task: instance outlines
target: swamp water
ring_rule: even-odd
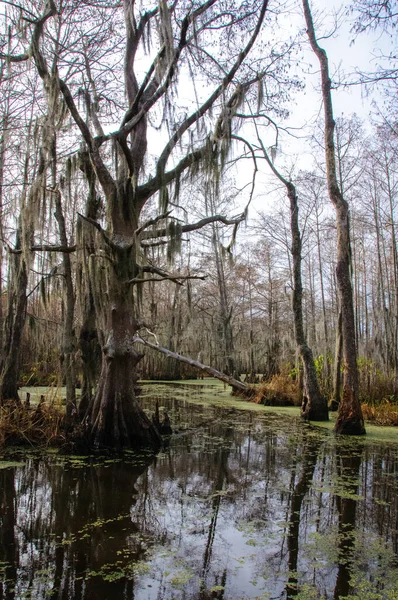
[[[237,401],[230,404],[221,386],[169,385],[145,385],[141,402],[153,413],[155,398],[166,407],[174,428],[178,430],[164,450],[155,457],[126,453],[122,456],[65,456],[59,453],[19,449],[3,453],[0,464],[0,599],[119,600],[169,600],[222,598],[226,600],[347,598],[361,600],[398,599],[398,443],[385,443],[337,437],[326,430],[302,424],[298,418],[273,414],[269,409],[240,410]]]

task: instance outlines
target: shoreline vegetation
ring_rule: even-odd
[[[6,403],[0,410],[0,447],[22,445],[53,447],[64,447],[71,451],[81,449],[84,445],[84,437],[80,425],[72,426],[65,423],[65,388],[38,386],[36,387],[20,387],[20,404]],[[141,395],[155,398],[153,414],[148,416],[159,423],[158,397],[167,394],[167,390],[173,385],[173,395],[182,395],[187,402],[205,405],[219,404],[234,409],[275,413],[288,418],[300,418],[300,395],[294,381],[287,381],[281,375],[270,382],[254,385],[255,393],[251,399],[232,394],[229,387],[216,379],[211,378],[173,381],[161,380],[139,381]],[[398,411],[398,404],[386,398],[377,403],[363,403],[362,408],[369,434],[368,441],[397,441]],[[331,412],[331,421],[323,423],[316,422],[317,426],[332,430],[336,421],[337,412]]]

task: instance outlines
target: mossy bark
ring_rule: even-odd
[[[93,259],[88,270],[95,307],[97,331],[102,350],[102,368],[95,396],[90,401],[84,421],[86,434],[89,444],[96,448],[111,447],[116,449],[129,448],[137,449],[145,447],[158,450],[161,444],[161,439],[157,430],[139,405],[136,396],[135,388],[138,377],[137,366],[143,355],[139,354],[134,347],[134,339],[139,327],[138,319],[139,309],[139,292],[128,282],[137,275],[136,254],[130,219],[123,220],[114,218],[113,223],[119,227],[110,240],[102,244],[102,251],[106,259],[103,263]]]

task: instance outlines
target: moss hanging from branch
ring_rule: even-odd
[[[181,252],[182,232],[182,225],[177,221],[171,220],[167,228],[168,239],[167,252],[167,259],[170,264],[172,263],[175,256]]]

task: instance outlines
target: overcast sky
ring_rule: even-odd
[[[343,2],[330,2],[326,0],[311,0],[311,6],[318,38],[329,34],[333,31],[335,20],[334,15],[338,14],[338,28],[331,37],[319,39],[320,45],[325,48],[328,54],[330,73],[333,81],[353,81],[355,72],[375,71],[377,66],[377,57],[380,53],[389,54],[395,42],[388,35],[377,32],[363,33],[357,36],[352,33],[353,16],[345,14]],[[306,42],[302,49],[303,59],[299,67],[302,77],[304,69],[306,82],[305,89],[294,96],[290,108],[290,116],[285,125],[295,129],[297,139],[282,134],[280,147],[281,153],[277,155],[276,165],[286,177],[294,164],[295,172],[299,169],[311,169],[312,163],[311,153],[312,149],[305,136],[313,133],[315,120],[320,116],[319,123],[323,123],[323,109],[320,90],[320,76],[318,60]],[[371,118],[376,119],[378,110],[382,107],[382,96],[375,86],[366,90],[359,85],[346,87],[341,85],[332,92],[335,119],[342,116],[349,118],[355,112],[364,122],[366,131],[371,132]],[[258,175],[257,192],[250,213],[254,218],[257,211],[263,210],[274,203],[279,195],[262,191],[271,188],[273,183],[277,185],[266,166],[261,164],[260,169],[265,172]],[[285,20],[287,29],[304,29],[304,18],[299,1],[297,13]],[[273,143],[269,139],[268,146]]]

